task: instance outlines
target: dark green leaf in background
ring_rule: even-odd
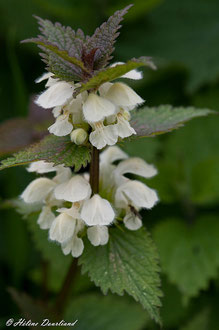
[[[49,135],[43,139],[43,140],[29,148],[16,154],[12,157],[2,161],[1,163],[0,170],[3,169],[14,166],[23,165],[36,161],[43,160],[50,162],[52,162],[56,165],[60,164],[64,164],[65,166],[74,167],[77,172],[82,166],[86,166],[90,160],[90,151],[88,147],[84,146],[78,146],[74,144],[70,141],[69,137],[57,137],[53,135]]]

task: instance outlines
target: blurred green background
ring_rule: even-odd
[[[160,174],[147,184],[157,189],[161,202],[151,211],[145,212],[144,222],[151,231],[160,251],[164,296],[161,312],[165,329],[210,330],[219,328],[219,320],[217,316],[219,305],[218,253],[219,243],[218,218],[219,180],[219,118],[215,116],[210,118],[195,119],[179,130],[160,137],[144,139],[130,144],[124,143],[124,149],[131,155],[137,155],[156,165]],[[116,47],[114,61],[122,61],[143,55],[152,56],[159,69],[155,72],[144,71],[144,80],[131,82],[131,86],[145,99],[148,106],[153,106],[161,104],[186,105],[219,110],[219,0],[214,0],[136,0],[133,7],[126,16]],[[33,83],[35,79],[44,72],[44,66],[39,57],[37,47],[27,44],[20,44],[21,40],[38,34],[36,21],[32,15],[37,15],[76,28],[81,27],[86,34],[92,34],[95,28],[116,10],[124,7],[130,1],[122,0],[27,0],[0,0],[1,77],[0,89],[1,109],[0,116],[1,122],[16,117],[27,117],[31,95],[39,92],[43,87]],[[46,253],[47,246],[34,245],[34,240],[39,243],[39,238],[32,227],[31,219],[23,221],[20,215],[13,210],[9,210],[2,205],[1,210],[0,252],[1,272],[0,284],[1,298],[1,323],[11,317],[20,318],[20,312],[12,300],[6,288],[13,287],[36,298],[45,295],[45,280],[48,293],[53,297],[59,288],[69,262],[68,257],[63,263],[57,255],[59,249]],[[100,293],[85,276],[78,277],[74,290],[76,298],[80,294],[79,302],[74,300],[72,308],[78,316],[88,314],[93,321],[92,325],[86,326],[86,316],[83,325],[78,324],[78,329],[158,329],[133,302],[129,306],[129,298],[92,296]],[[20,167],[6,170],[0,173],[1,192],[0,196],[1,200],[10,199],[19,195],[34,176],[26,172],[24,168]],[[95,317],[100,318],[104,311],[104,305],[108,324],[95,325]],[[131,315],[127,321],[127,308],[130,309]],[[113,313],[112,305],[121,313]],[[5,141],[0,138],[0,149]],[[124,306],[127,299],[129,307]],[[55,259],[51,263],[51,255]]]

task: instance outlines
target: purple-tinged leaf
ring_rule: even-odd
[[[100,27],[99,26],[91,37],[87,37],[86,48],[87,52],[89,52],[93,49],[99,49],[99,53],[96,53],[95,64],[94,69],[98,70],[107,65],[112,57],[111,56],[114,50],[114,44],[119,34],[118,30],[121,26],[120,24],[123,19],[123,17],[133,5],[129,5],[123,9],[117,11],[109,18],[107,22],[103,23]]]

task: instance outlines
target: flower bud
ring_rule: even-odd
[[[76,144],[79,145],[80,145],[86,142],[87,138],[88,138],[88,134],[85,130],[81,128],[76,128],[78,129],[73,130],[71,134],[70,135],[71,141]]]

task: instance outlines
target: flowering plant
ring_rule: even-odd
[[[37,79],[37,83],[45,82],[46,89],[36,98],[35,103],[53,114],[54,122],[48,128],[50,134],[38,143],[1,162],[1,169],[22,164],[29,164],[27,171],[42,175],[30,183],[22,193],[20,201],[26,215],[33,211],[38,213],[36,222],[42,230],[48,231],[48,238],[51,244],[57,243],[64,254],[74,258],[67,277],[71,275],[78,258],[83,273],[88,272],[91,279],[105,294],[109,290],[120,295],[126,292],[142,305],[156,322],[161,323],[159,312],[161,292],[159,273],[159,258],[156,248],[145,226],[147,222],[141,215],[141,209],[150,210],[159,200],[157,192],[144,183],[158,173],[154,166],[137,157],[130,157],[122,148],[122,140],[144,138],[168,132],[181,126],[183,122],[193,118],[210,114],[211,110],[165,106],[160,106],[156,108],[140,107],[145,101],[126,83],[129,79],[138,80],[143,78],[143,74],[137,69],[144,66],[153,70],[157,68],[149,57],[134,58],[125,63],[121,62],[110,64],[115,41],[119,34],[120,23],[131,6],[118,11],[97,29],[92,36],[85,36],[82,30],[75,31],[60,24],[37,18],[40,28],[41,36],[24,41],[36,43],[42,51],[41,56],[46,65],[47,72]],[[64,309],[63,291],[61,291],[56,307],[56,312]]]

